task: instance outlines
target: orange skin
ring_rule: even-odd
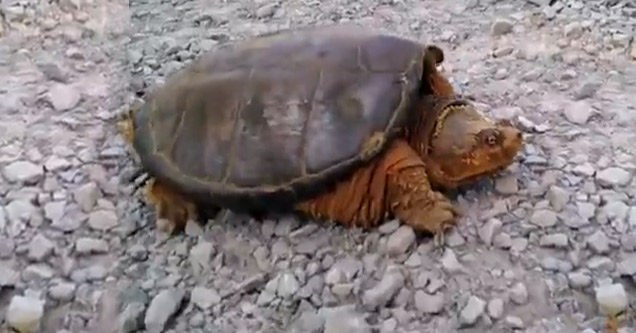
[[[444,231],[455,224],[459,213],[445,196],[432,188],[452,189],[486,175],[493,174],[509,165],[521,146],[521,133],[507,121],[493,122],[471,109],[450,111],[441,121],[434,137],[425,128],[424,116],[430,114],[430,110],[423,109],[418,112],[423,117],[414,128],[403,138],[393,141],[383,155],[356,171],[348,178],[338,183],[332,191],[298,204],[294,207],[296,211],[315,219],[330,220],[349,226],[371,227],[393,215],[416,230],[435,234],[436,246],[443,242]],[[183,229],[188,219],[196,219],[196,210],[188,200],[164,185],[152,180],[147,187],[147,199],[157,207],[157,229],[168,234]],[[432,65],[428,68],[426,79],[432,95],[442,97],[451,97],[455,95],[451,85]],[[124,121],[122,131],[127,140],[132,141],[132,132],[129,124]]]

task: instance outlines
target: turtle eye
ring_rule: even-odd
[[[496,146],[499,140],[499,134],[497,130],[491,129],[485,129],[487,130],[482,130],[478,135],[481,140],[481,142],[491,147]]]
[[[493,135],[488,135],[486,139],[486,143],[491,146],[495,146],[497,142],[496,137]]]

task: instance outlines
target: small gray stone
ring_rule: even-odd
[[[494,298],[488,302],[487,309],[488,314],[491,318],[496,319],[498,319],[502,317],[504,312],[504,302],[502,299],[498,298]]]
[[[585,101],[576,101],[569,104],[564,110],[564,115],[566,119],[572,123],[580,125],[587,123],[589,119],[592,115],[594,111],[589,103]]]
[[[71,301],[73,299],[76,288],[76,284],[69,282],[61,282],[51,287],[48,292],[50,297],[55,300],[65,302]]]
[[[105,240],[91,238],[87,237],[83,237],[77,239],[75,246],[75,251],[79,254],[87,254],[100,253],[104,253],[108,251],[108,244]]]
[[[507,316],[505,319],[505,321],[507,325],[508,326],[515,329],[520,329],[524,327],[524,323],[523,323],[522,319],[516,316]]]
[[[50,158],[45,161],[44,166],[46,170],[54,172],[57,172],[66,170],[72,166],[72,165],[68,160],[55,156],[51,156]]]
[[[596,254],[607,254],[610,250],[609,239],[606,235],[602,230],[599,229],[591,235],[586,239],[586,243],[588,247],[592,249]]]
[[[556,212],[560,212],[565,207],[569,200],[570,196],[569,192],[562,188],[557,186],[551,186],[547,194],[547,197],[551,205]]]
[[[518,192],[518,181],[516,176],[512,175],[507,175],[505,176],[496,178],[495,183],[495,187],[496,191],[502,194],[514,194]]]
[[[593,97],[603,84],[598,81],[592,79],[581,84],[574,92],[574,97],[576,100],[580,100]]]
[[[540,239],[540,244],[543,248],[544,247],[567,248],[569,243],[567,235],[563,233],[554,233],[556,234],[551,234],[542,236]]]
[[[378,232],[382,234],[390,234],[394,232],[399,228],[401,224],[399,220],[395,219],[394,219],[382,224],[378,227]]]
[[[474,325],[477,321],[479,317],[483,314],[487,303],[478,297],[473,295],[469,298],[467,303],[460,313],[460,320],[463,325],[470,326]]]
[[[631,173],[621,168],[615,167],[610,167],[600,171],[596,175],[596,179],[600,185],[607,187],[626,186],[630,182],[632,177]]]
[[[5,320],[10,327],[21,333],[26,333],[37,332],[40,328],[41,323],[40,322],[44,314],[44,301],[30,296],[23,296],[17,295],[12,297],[7,311]]]
[[[581,272],[570,272],[572,273],[568,273],[568,279],[571,286],[575,288],[583,288],[589,286],[592,282],[592,278],[588,274]]]
[[[528,300],[528,292],[525,285],[521,282],[517,282],[510,290],[510,294],[509,295],[511,300],[515,303],[519,305],[521,305],[525,304]]]
[[[145,305],[141,303],[131,303],[126,305],[118,317],[118,324],[121,332],[126,333],[130,333],[135,332],[143,328],[144,323]]]
[[[402,225],[388,238],[387,243],[387,253],[392,256],[396,256],[405,253],[411,246],[415,241],[415,234],[411,226],[406,225]]]
[[[381,281],[372,288],[365,291],[362,296],[363,305],[370,310],[383,306],[390,301],[393,297],[404,285],[405,279],[398,267],[394,266],[388,266]]]
[[[431,295],[421,290],[415,292],[414,298],[415,306],[421,313],[428,314],[433,314],[441,312],[443,310],[445,301],[444,298],[444,294],[440,292],[435,293]]]
[[[81,97],[79,91],[75,88],[69,85],[58,83],[50,88],[48,97],[51,104],[56,111],[66,111],[71,109],[78,105],[80,101]]]
[[[155,333],[159,333],[163,331],[167,323],[170,319],[179,309],[185,296],[185,291],[178,289],[171,288],[160,291],[151,301],[145,315],[144,323],[148,332]]]
[[[108,210],[102,209],[93,212],[89,214],[88,221],[89,226],[94,230],[105,231],[109,230],[115,227],[119,224],[118,218],[115,212]]]
[[[44,236],[38,233],[31,241],[28,246],[28,258],[33,261],[42,261],[48,258],[52,254],[55,247],[54,243]]]
[[[66,206],[66,201],[52,201],[44,204],[44,215],[46,219],[50,220],[52,224],[58,223],[64,217]]]
[[[290,272],[285,272],[280,274],[276,291],[277,295],[283,298],[287,298],[292,296],[300,289],[300,285],[294,274]]]
[[[483,242],[487,245],[491,245],[493,237],[499,230],[503,224],[500,220],[495,218],[490,218],[478,231],[479,236]]]
[[[617,272],[622,275],[625,276],[636,276],[636,254],[632,253],[632,254],[625,255],[623,259],[618,262],[617,267]]]
[[[215,305],[219,304],[221,300],[220,296],[216,290],[199,286],[192,289],[191,296],[191,301],[201,309],[206,310],[210,308]]]
[[[491,26],[491,34],[494,36],[501,36],[509,33],[512,32],[514,26],[513,25],[509,20],[503,19],[496,19]]]
[[[541,209],[534,211],[530,218],[530,222],[540,227],[547,228],[556,225],[558,218],[555,212],[545,209]]]
[[[6,178],[9,182],[17,183],[34,184],[38,182],[43,179],[44,174],[44,170],[39,166],[32,163],[28,161],[17,161],[8,165],[4,168],[3,173]]]
[[[73,194],[74,199],[78,204],[82,211],[87,213],[91,211],[95,205],[100,196],[100,193],[96,183],[91,182],[81,186],[74,191]]]
[[[370,333],[372,332],[371,328],[364,318],[364,315],[356,311],[353,307],[345,305],[346,306],[342,306],[331,308],[322,307],[319,311],[319,315],[325,319],[324,324],[324,333]]]
[[[564,33],[566,37],[571,38],[576,38],[574,39],[581,37],[581,36],[583,32],[583,28],[580,22],[575,21],[568,24],[564,27]]]

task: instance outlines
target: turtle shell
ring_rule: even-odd
[[[290,208],[294,203],[318,194],[329,186],[383,151],[387,144],[410,119],[412,102],[418,93],[423,72],[426,46],[400,37],[370,32],[361,27],[350,25],[336,25],[285,31],[261,36],[222,46],[194,61],[187,67],[170,76],[162,86],[147,97],[144,105],[134,116],[134,146],[145,169],[150,174],[200,203],[209,203],[237,210],[270,210]]]

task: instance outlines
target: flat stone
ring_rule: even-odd
[[[206,310],[210,308],[215,305],[220,304],[221,298],[217,291],[213,289],[199,286],[192,289],[191,296],[191,301],[201,309]]]
[[[95,230],[106,231],[116,227],[119,223],[118,217],[114,211],[107,210],[101,209],[103,210],[98,210],[93,212],[89,214],[88,221],[90,227]]]
[[[179,309],[185,296],[185,292],[179,289],[171,288],[169,289],[165,289],[158,293],[152,300],[149,305],[145,315],[144,323],[147,331],[151,333],[161,333],[170,319]]]
[[[621,168],[615,167],[610,167],[599,171],[596,175],[596,179],[600,185],[608,187],[620,186],[624,186],[628,185],[632,177],[631,173]]]
[[[78,105],[81,98],[81,96],[78,90],[72,86],[60,83],[56,83],[58,84],[53,85],[49,91],[48,97],[51,104],[56,111],[66,111],[71,109]]]
[[[494,319],[498,319],[502,317],[504,312],[504,302],[502,299],[498,298],[493,298],[495,299],[490,300],[487,305],[487,311],[489,316]]]
[[[42,167],[28,161],[17,161],[8,165],[3,169],[3,173],[6,179],[10,182],[17,183],[34,184],[38,182],[43,179],[44,173]]]
[[[28,258],[33,261],[42,261],[48,258],[52,254],[55,247],[55,243],[54,243],[44,236],[38,233],[31,241],[28,246]]]
[[[75,244],[75,251],[79,254],[85,254],[104,253],[108,251],[108,243],[102,239],[98,239],[86,237],[81,237],[83,238],[78,238]]]
[[[435,293],[431,295],[421,290],[415,292],[414,298],[415,306],[421,313],[428,314],[433,314],[441,312],[443,310],[445,301],[444,298],[444,294],[440,292]]]
[[[534,211],[530,218],[530,222],[540,227],[547,228],[556,225],[558,218],[555,212],[549,210],[543,209],[538,210]]]
[[[566,119],[572,123],[580,125],[586,124],[592,115],[594,111],[591,105],[586,101],[576,101],[569,104],[564,110],[564,115]]]
[[[508,20],[504,19],[496,19],[491,26],[491,35],[496,36],[501,36],[509,33],[513,31],[514,26],[512,22]]]
[[[400,289],[404,286],[405,279],[398,267],[394,266],[389,266],[380,282],[372,288],[365,291],[362,296],[362,300],[365,307],[369,309],[374,309],[383,306],[389,302],[398,291]]]

